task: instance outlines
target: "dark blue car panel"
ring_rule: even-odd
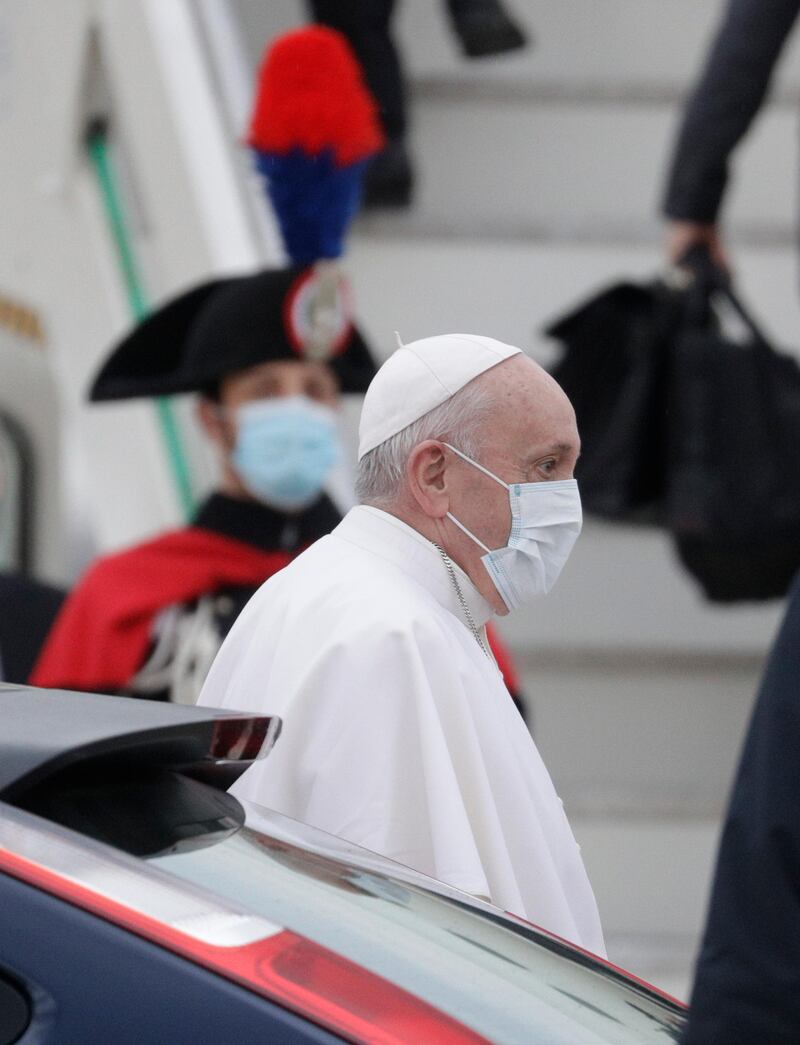
[[[21,983],[32,999],[33,1018],[19,1045],[197,1045],[219,1045],[230,1041],[240,1045],[329,1045],[340,1039],[260,997],[159,947],[15,879],[0,874],[0,972]]]

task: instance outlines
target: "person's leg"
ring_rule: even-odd
[[[410,201],[412,186],[411,166],[405,147],[407,124],[405,89],[400,59],[389,30],[396,0],[309,0],[309,8],[314,21],[338,30],[346,36],[362,66],[366,83],[378,103],[382,125],[387,138],[387,147],[373,160],[365,180],[364,205],[406,205]]]
[[[521,29],[512,19],[499,0],[445,0],[454,33],[459,39],[464,54],[469,57],[480,57],[502,53],[525,46],[527,42],[526,36]]]

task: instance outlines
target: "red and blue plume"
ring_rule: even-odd
[[[359,208],[364,173],[371,158],[384,144],[376,103],[363,82],[360,66],[344,36],[328,27],[312,26],[284,34],[268,47],[259,72],[258,87],[247,142],[254,150],[257,167],[265,179],[268,193],[279,223],[287,251],[294,264],[302,265],[342,256],[347,227]]]

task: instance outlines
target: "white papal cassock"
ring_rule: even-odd
[[[282,736],[269,756],[246,771],[232,792],[366,847],[511,911],[598,954],[605,954],[598,913],[580,853],[548,773],[495,665],[476,643],[439,552],[428,540],[394,516],[368,506],[353,508],[338,527],[263,585],[241,614],[215,660],[198,703],[280,715],[284,721]],[[476,625],[481,629],[493,611],[461,570],[458,579]]]

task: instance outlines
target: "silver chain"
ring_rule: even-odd
[[[468,625],[480,648],[489,660],[494,660],[487,648],[475,623],[457,578],[452,561],[442,547],[437,542],[432,542],[438,551],[447,570],[453,587]]]

